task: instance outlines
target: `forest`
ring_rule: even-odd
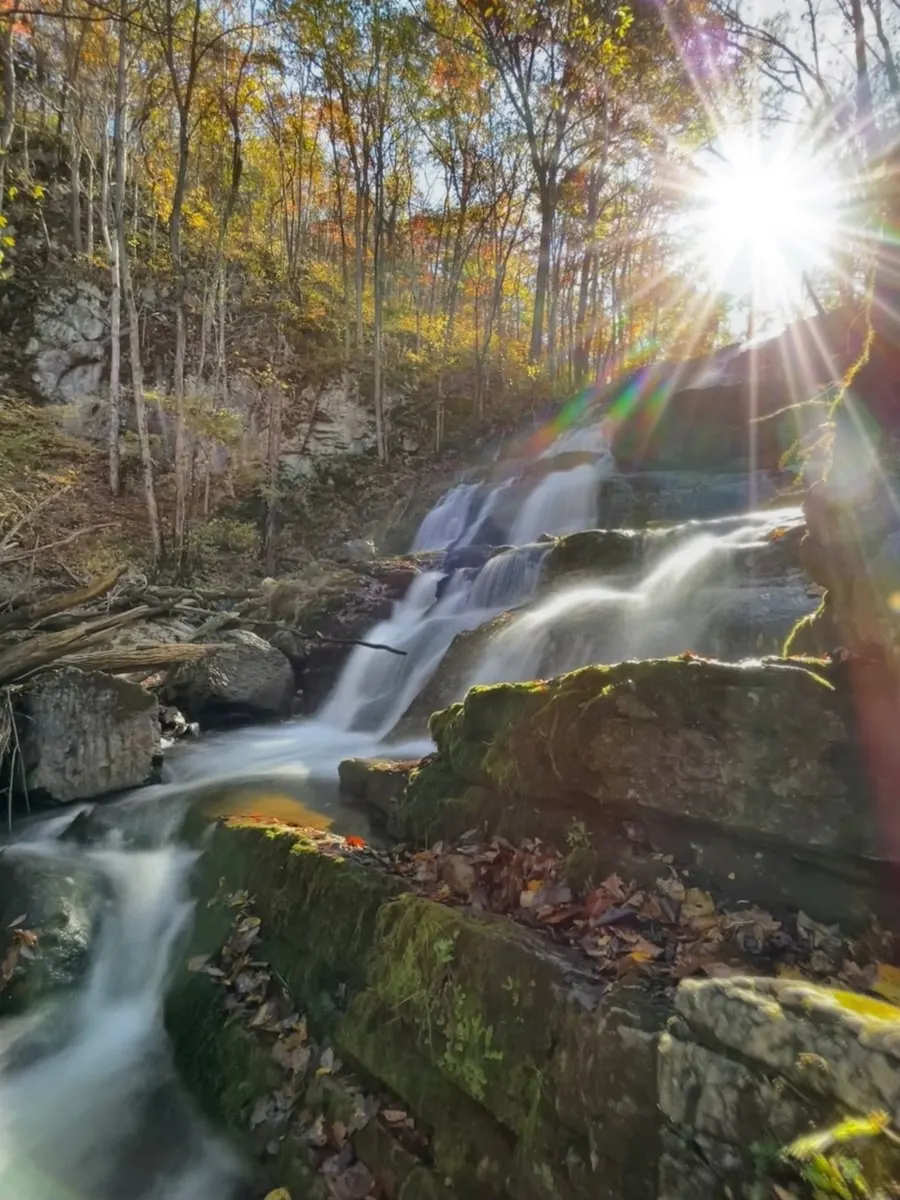
[[[781,320],[862,302],[875,212],[868,181],[884,129],[894,128],[900,103],[899,0],[793,0],[783,12],[762,17],[741,0],[310,0],[120,0],[4,0],[0,13],[0,218],[5,284],[0,324],[10,345],[21,315],[53,281],[79,272],[109,294],[109,370],[103,379],[110,493],[121,493],[123,453],[137,459],[155,559],[166,541],[183,554],[193,511],[207,509],[216,447],[233,445],[247,421],[230,394],[239,375],[258,384],[265,446],[252,465],[266,506],[274,511],[285,430],[312,429],[317,413],[297,398],[308,385],[352,377],[374,417],[376,455],[386,463],[403,442],[388,410],[399,395],[416,412],[421,442],[440,452],[450,431],[518,422],[538,405],[596,388],[647,361],[691,359],[761,329],[772,316],[720,284],[704,241],[704,180],[738,134],[781,138],[788,158],[800,146],[816,165],[812,188],[829,189],[841,236],[804,267],[800,289],[783,289]],[[718,252],[727,258],[746,214],[726,208]],[[169,455],[160,455],[153,429],[153,410],[165,410],[172,433]],[[122,445],[126,409],[134,445]]]

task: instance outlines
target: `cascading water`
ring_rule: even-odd
[[[672,655],[687,649],[710,652],[704,641],[723,612],[723,598],[737,591],[735,559],[748,550],[767,546],[765,537],[777,528],[800,520],[799,510],[750,514],[740,522],[725,520],[721,531],[694,532],[697,523],[661,534],[636,582],[583,584],[560,591],[520,614],[495,635],[467,685],[549,676],[590,663]],[[804,593],[791,599],[800,606],[791,618],[802,616],[813,606]]]
[[[478,484],[461,484],[447,492],[433,509],[426,515],[415,536],[412,549],[416,550],[444,549],[458,540],[465,533],[474,498],[480,489]]]
[[[49,822],[45,835],[7,848],[5,854],[39,860],[64,874],[69,870],[90,871],[106,900],[88,977],[79,991],[0,1024],[0,1195],[14,1200],[228,1200],[247,1195],[238,1165],[229,1149],[203,1127],[174,1076],[162,1023],[162,1002],[171,953],[191,917],[186,878],[195,855],[168,842],[168,830],[158,828],[159,844],[150,850],[127,850],[112,843],[89,849],[56,841]]]
[[[426,517],[415,538],[418,549],[467,548],[456,570],[422,572],[389,617],[365,636],[404,654],[359,646],[351,654],[327,702],[314,719],[220,735],[174,751],[166,768],[171,781],[104,809],[104,827],[130,827],[142,849],[130,848],[120,836],[88,847],[58,839],[77,811],[47,820],[3,852],[62,871],[90,872],[103,904],[88,975],[77,991],[0,1024],[0,1196],[12,1200],[241,1200],[248,1194],[239,1166],[199,1120],[173,1074],[162,1023],[162,1006],[170,959],[191,917],[187,883],[194,854],[171,840],[189,794],[222,784],[290,776],[316,806],[334,814],[337,762],[344,757],[385,752],[383,738],[435,675],[453,639],[510,609],[522,608],[491,638],[469,683],[541,676],[591,662],[700,649],[716,613],[715,587],[732,574],[741,556],[795,514],[764,514],[645,535],[645,560],[638,574],[565,589],[531,603],[548,546],[527,544],[543,533],[572,532],[595,525],[597,485],[610,466],[601,430],[571,430],[544,453],[592,455],[592,460],[527,481],[510,477],[492,489],[468,483],[450,491]],[[508,512],[521,487],[522,501],[508,533],[519,546],[484,559],[478,541],[501,510]],[[430,742],[389,746],[395,756],[427,753]]]
[[[570,470],[553,472],[546,476],[530,494],[510,530],[509,537],[510,544],[517,545],[532,541],[543,534],[560,535],[594,527],[596,523],[598,500],[598,485],[605,472],[605,467],[593,463],[581,465]]]
[[[439,572],[422,573],[414,582],[407,596],[397,604],[391,617],[374,628],[365,640],[404,652],[400,655],[362,645],[355,649],[334,690],[319,715],[322,722],[346,730],[369,731],[379,737],[387,734],[439,665],[450,644],[458,633],[473,629],[530,596],[537,580],[545,546],[525,546],[492,557],[479,572],[455,571],[441,597],[437,598],[438,586],[443,577]]]

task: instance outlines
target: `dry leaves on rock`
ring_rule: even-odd
[[[413,887],[437,902],[466,905],[474,911],[501,913],[583,951],[603,973],[616,978],[634,971],[673,981],[695,974],[718,976],[750,972],[771,974],[791,971],[796,977],[834,981],[845,987],[870,988],[874,979],[874,956],[851,946],[835,927],[820,925],[801,912],[786,924],[758,905],[723,904],[660,859],[661,873],[653,888],[641,888],[613,873],[585,894],[575,896],[565,882],[565,857],[535,838],[515,846],[501,837],[485,844],[475,841],[473,831],[452,847],[441,842],[424,852],[394,855],[393,870],[407,878]]]

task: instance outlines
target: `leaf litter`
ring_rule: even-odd
[[[346,1069],[329,1045],[316,1045],[309,1035],[306,1017],[296,1012],[283,981],[266,963],[252,956],[261,932],[261,920],[252,912],[252,900],[246,891],[217,899],[237,911],[229,934],[218,956],[196,955],[186,960],[187,971],[209,975],[225,992],[225,1007],[234,1018],[242,1019],[255,1038],[268,1045],[271,1059],[278,1072],[277,1085],[254,1100],[246,1119],[257,1153],[277,1171],[277,1160],[288,1134],[294,1148],[298,1132],[307,1150],[309,1165],[323,1177],[330,1200],[380,1200],[382,1193],[368,1167],[356,1157],[352,1136],[375,1119],[394,1138],[421,1157],[428,1158],[428,1141],[394,1097],[367,1092]],[[343,1121],[326,1119],[313,1087],[325,1079],[332,1080],[346,1102]],[[265,1200],[291,1200],[290,1193],[282,1187],[268,1193]]]

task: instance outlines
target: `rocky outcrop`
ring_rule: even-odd
[[[388,1200],[716,1200],[725,1195],[748,1200],[760,1194],[763,1145],[775,1164],[778,1150],[797,1137],[845,1116],[884,1110],[894,1119],[900,1111],[899,1010],[876,999],[784,979],[689,979],[669,987],[635,963],[615,980],[581,953],[520,922],[429,899],[385,868],[383,859],[335,839],[264,822],[230,820],[213,828],[196,882],[198,926],[188,962],[168,998],[167,1021],[183,1077],[207,1109],[304,1196],[326,1192],[310,1163],[309,1137],[294,1134],[289,1113],[301,1109],[335,1147],[334,1122]],[[410,1129],[430,1131],[428,1140],[397,1146],[377,1123],[351,1116],[346,1106],[348,1069],[371,1082]],[[279,1031],[277,1003],[264,999],[267,978],[278,979],[309,1025],[270,1046],[253,1044],[259,1030]],[[875,1184],[899,1165],[890,1141],[885,1154],[861,1157]],[[253,961],[213,958],[228,938],[253,942]],[[229,1008],[218,996],[204,965],[235,993]],[[233,930],[234,913],[253,896],[252,910]],[[279,1084],[275,1065],[292,1069],[291,1082]]]
[[[800,1135],[831,1125],[849,1116],[885,1111],[894,1122],[900,1113],[900,1049],[897,1008],[863,996],[782,980],[738,978],[682,982],[675,999],[675,1017],[659,1041],[659,1104],[665,1122],[658,1200],[715,1200],[724,1195],[745,1196],[759,1168],[758,1153],[763,1146],[782,1147]],[[878,1145],[878,1158],[865,1155],[869,1183],[895,1179],[900,1160],[896,1147]]]
[[[796,904],[824,919],[860,919],[877,886],[877,863],[883,844],[866,805],[863,774],[846,721],[843,694],[821,675],[780,662],[727,665],[689,657],[587,668],[547,681],[473,688],[462,702],[432,716],[431,729],[439,753],[415,770],[390,819],[393,833],[427,842],[474,827],[497,829],[513,837],[539,834],[563,845],[573,821],[589,831],[608,870],[624,869],[643,854],[670,853],[726,894],[776,906]]]
[[[80,281],[70,287],[56,290],[42,300],[35,309],[32,336],[25,353],[32,358],[33,383],[43,398],[53,403],[70,404],[83,401],[85,397],[99,398],[107,351],[108,338],[105,297],[98,287],[86,281]]]
[[[163,687],[163,695],[167,703],[175,705],[193,719],[208,723],[217,723],[270,718],[287,715],[295,688],[294,673],[287,657],[278,649],[254,633],[244,630],[234,630],[215,634],[211,640],[224,645],[200,661],[178,665]]]
[[[94,671],[82,671],[74,667],[60,667],[41,674],[25,687],[22,703],[22,738],[29,788],[59,802],[90,798],[137,786],[149,781],[155,770],[160,756],[159,706],[156,697],[135,684]]]
[[[254,895],[263,934],[255,956],[266,955],[319,1036],[327,1035],[338,1054],[389,1090],[417,1120],[434,1130],[429,1153],[451,1199],[484,1200],[529,1196],[537,1200],[639,1200],[654,1197],[657,1129],[655,1038],[668,1010],[653,989],[633,981],[600,988],[574,955],[501,918],[477,917],[410,894],[400,880],[344,854],[323,855],[307,835],[287,828],[232,821],[216,827],[198,885],[201,925],[195,950],[210,950],[229,918],[229,896],[239,890]],[[226,1062],[228,1021],[206,1029],[202,1069],[194,1052],[195,1028],[189,1018],[198,986],[185,976],[169,1002],[169,1021],[177,1059],[194,1085],[217,1072],[216,1096],[199,1087],[212,1111],[237,1125],[245,1124],[254,1100],[242,1063]]]

